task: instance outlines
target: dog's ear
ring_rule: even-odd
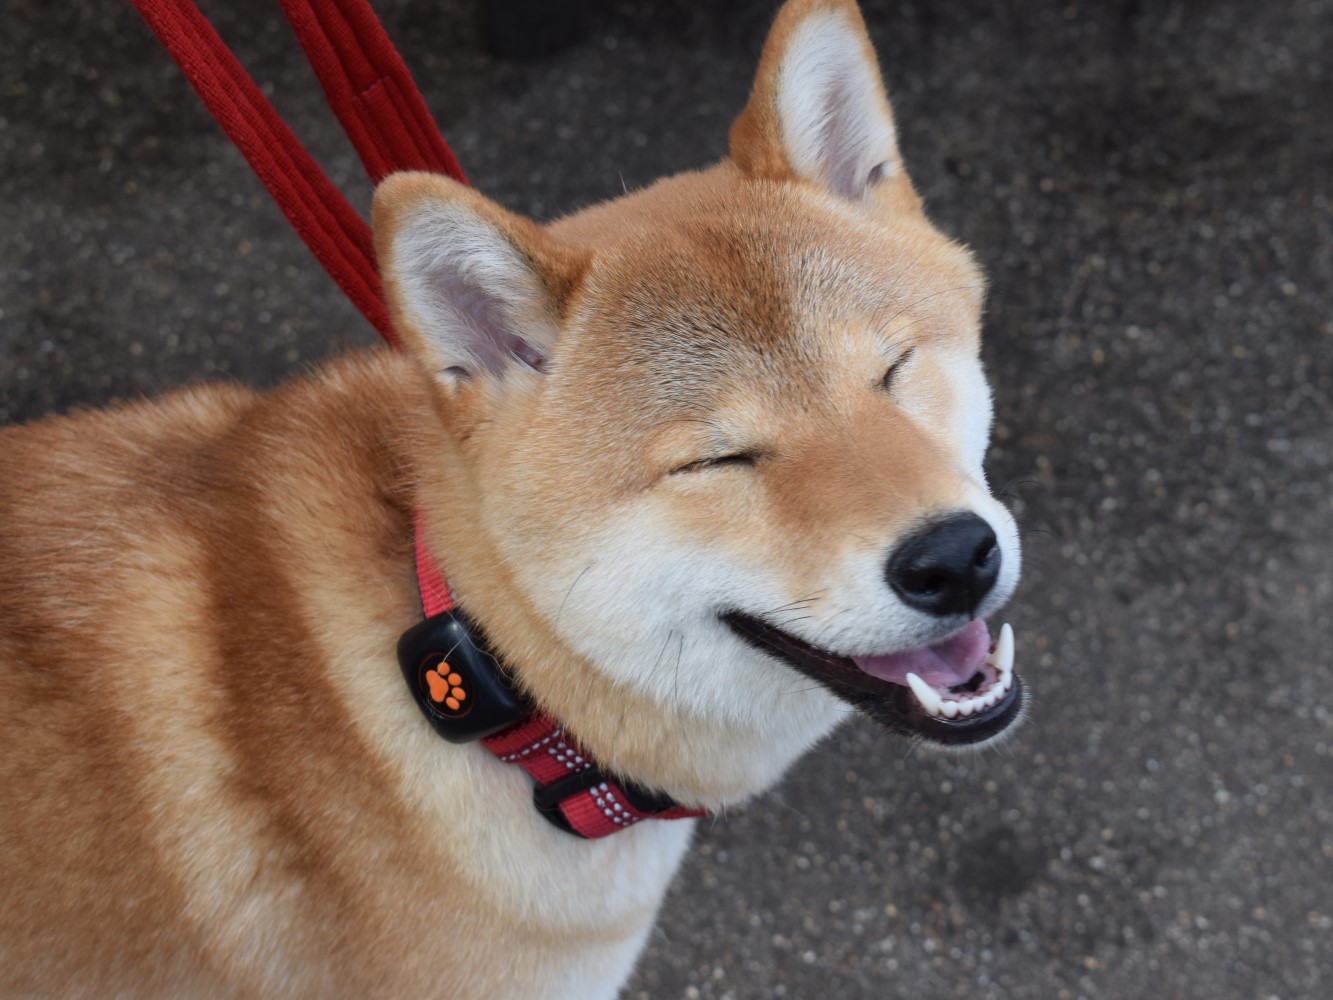
[[[873,48],[855,0],[790,0],[780,11],[765,44],[748,105],[734,124],[730,136],[731,158],[744,173],[755,178],[786,179],[799,178],[825,187],[851,202],[862,203],[868,192],[882,188],[897,189],[914,200],[899,154],[891,109]]]
[[[482,377],[502,379],[516,371],[541,372],[556,341],[567,303],[588,265],[587,253],[552,241],[536,224],[505,210],[468,187],[437,174],[408,172],[389,176],[375,191],[373,217],[377,257],[393,322],[405,345],[446,387]]]

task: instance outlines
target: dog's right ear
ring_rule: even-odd
[[[408,350],[448,389],[475,379],[503,379],[518,371],[542,372],[554,347],[567,304],[589,263],[588,253],[554,242],[535,223],[506,211],[472,189],[436,173],[405,172],[386,177],[374,194],[373,223],[378,262],[394,325]]]
[[[778,14],[765,43],[749,102],[730,132],[730,156],[742,173],[753,178],[808,181],[856,205],[876,204],[898,211],[920,205],[904,170],[887,93],[870,38],[856,0],[787,0]]]

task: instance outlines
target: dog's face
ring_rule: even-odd
[[[783,10],[768,41],[750,103],[732,131],[732,157],[707,173],[684,175],[540,230],[455,184],[421,174],[391,178],[376,195],[376,233],[396,319],[414,353],[432,374],[479,499],[482,523],[527,601],[595,668],[670,709],[776,732],[803,748],[853,704],[894,728],[948,744],[974,744],[995,737],[1017,719],[1022,701],[1007,634],[994,650],[982,618],[1003,605],[1017,582],[1021,554],[1012,517],[990,495],[981,469],[992,413],[978,354],[984,279],[968,253],[931,228],[902,169],[889,108],[859,14],[851,2],[796,0]]]

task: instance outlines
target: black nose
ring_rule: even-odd
[[[968,513],[949,516],[907,539],[888,559],[887,581],[903,601],[911,607],[936,616],[965,614],[971,617],[996,581],[1001,563],[1001,552],[994,532],[984,520],[975,514]]]

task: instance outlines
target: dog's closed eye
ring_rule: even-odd
[[[760,456],[758,452],[740,452],[719,456],[700,459],[687,463],[672,470],[672,474],[696,472],[712,469],[736,466],[752,466],[756,465]]]
[[[881,387],[887,392],[892,392],[896,378],[904,367],[914,355],[915,348],[910,348],[889,366],[881,381]]]

